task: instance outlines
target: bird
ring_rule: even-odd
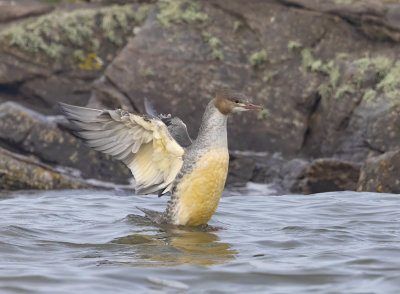
[[[181,119],[169,116],[157,115],[152,107],[146,106],[147,114],[135,114],[122,109],[112,110],[101,110],[75,106],[63,103],[59,103],[61,109],[70,123],[74,134],[84,140],[86,144],[96,150],[110,155],[122,161],[131,170],[136,183],[135,194],[171,194],[165,211],[161,212],[137,207],[151,220],[158,224],[167,224],[189,226],[199,226],[206,225],[216,211],[227,178],[229,163],[227,128],[227,119],[231,114],[250,110],[261,110],[262,106],[250,103],[248,98],[243,93],[224,88],[217,91],[215,96],[207,104],[196,139],[192,140],[188,134],[186,126]]]

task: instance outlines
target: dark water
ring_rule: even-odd
[[[154,226],[141,216],[135,205],[162,210],[167,200],[149,196],[131,196],[119,192],[65,191],[0,193],[0,293],[236,293],[400,293],[400,195],[346,192],[338,192],[307,196],[292,195],[275,197],[265,197],[270,193],[267,186],[253,186],[257,189],[228,191],[223,198],[217,212],[209,224],[225,228],[214,232]]]

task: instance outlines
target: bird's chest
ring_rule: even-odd
[[[225,183],[227,175],[229,162],[229,155],[226,147],[212,148],[197,161],[191,173],[184,176],[177,187],[177,191],[179,199],[176,216],[175,223],[183,225],[195,226],[207,223],[214,213],[218,205]]]

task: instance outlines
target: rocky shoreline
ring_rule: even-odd
[[[218,87],[225,85],[241,90],[266,108],[258,115],[248,114],[232,117],[228,123],[231,158],[227,186],[243,186],[249,181],[272,184],[279,193],[312,193],[346,190],[400,193],[400,5],[400,1],[302,0],[212,0],[198,1],[192,0],[124,1],[100,0],[82,1],[0,0],[0,189],[48,189],[103,188],[89,179],[127,186],[131,181],[130,172],[124,165],[86,147],[65,128],[66,121],[57,108],[57,102],[103,108],[121,108],[131,111],[143,112],[143,98],[148,97],[159,111],[179,116],[187,123],[191,136],[195,137],[203,109]]]

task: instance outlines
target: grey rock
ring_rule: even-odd
[[[247,185],[245,184],[252,179],[255,167],[255,160],[247,156],[240,155],[236,154],[230,154],[229,171],[226,184],[228,186],[234,186],[238,187]]]
[[[304,172],[304,177],[300,177],[297,187],[300,188],[302,193],[309,194],[333,191],[344,191],[348,190],[355,191],[357,188],[360,172],[361,164],[346,161],[342,161],[332,158],[328,158],[324,159],[318,159],[312,162]]]
[[[2,148],[0,148],[0,189],[3,190],[39,189],[43,190],[58,189],[82,189],[93,188],[93,186],[85,183],[82,179],[63,174],[48,165],[44,164],[33,158],[16,154]]]
[[[381,155],[368,158],[361,168],[361,173],[358,185],[358,191],[378,192],[391,193],[400,193],[400,179],[399,175],[400,165],[400,150],[385,153]]]
[[[80,105],[86,105],[91,95],[91,85],[93,81],[100,77],[107,65],[123,47],[127,40],[134,37],[133,28],[141,25],[151,7],[147,4],[134,3],[126,6],[103,7],[97,4],[85,5],[80,10],[78,5],[70,8],[58,9],[45,15],[15,23],[0,30],[0,95],[11,92],[18,97],[24,97],[18,100],[25,105],[46,114],[57,114],[57,101]],[[0,3],[15,3],[15,7],[23,9],[19,2],[26,5],[27,9],[35,3],[42,6],[48,10],[52,10],[54,6],[44,4],[40,1],[17,1],[1,0]],[[115,22],[106,27],[107,21]],[[4,6],[0,6],[0,17]],[[47,37],[51,30],[51,38]],[[86,28],[80,31],[79,27]]]
[[[53,8],[53,7],[45,4],[41,1],[35,0],[17,0],[19,1],[11,0],[0,0],[0,23],[18,19],[26,17],[34,16],[35,15],[39,15],[50,12]]]
[[[74,137],[68,131],[58,127],[57,118],[42,115],[12,102],[7,102],[0,105],[0,145],[8,149],[27,155],[31,154],[39,158],[42,162],[56,166],[64,166],[77,169],[81,172],[83,178],[93,178],[106,181],[110,181],[122,184],[128,184],[132,176],[128,168],[121,163],[91,149],[83,144],[81,140]]]

